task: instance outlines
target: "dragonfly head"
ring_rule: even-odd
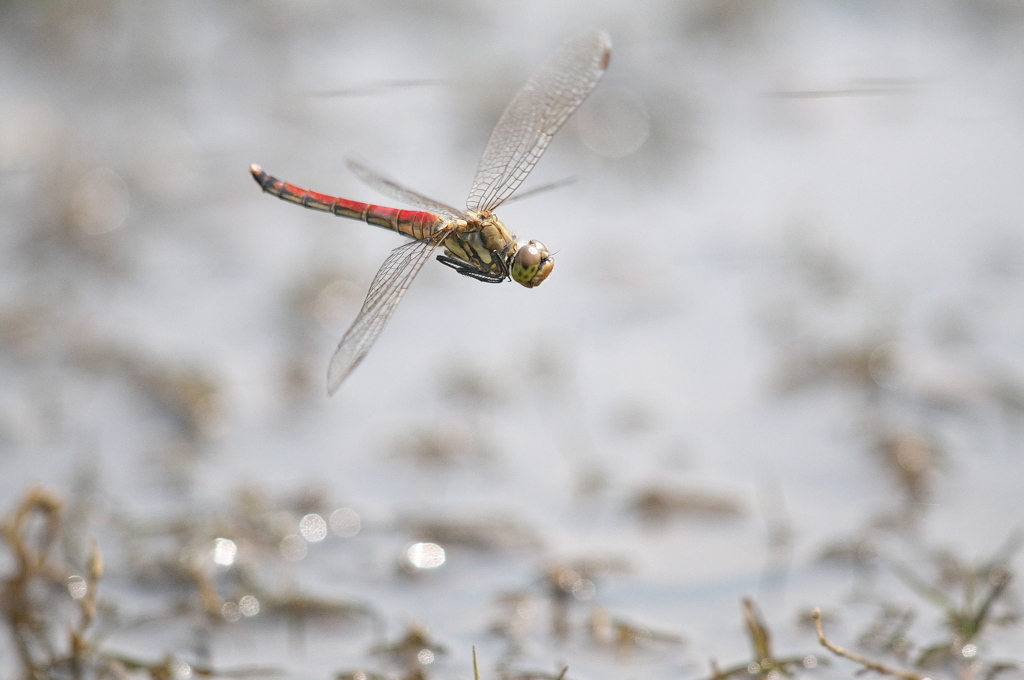
[[[512,258],[510,273],[513,280],[529,288],[536,287],[546,279],[553,268],[553,257],[543,244],[536,240],[532,240],[527,243],[520,243]]]

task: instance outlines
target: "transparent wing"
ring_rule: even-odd
[[[557,189],[574,184],[577,181],[575,177],[569,177],[551,182],[517,193],[504,201],[504,205],[515,202]]]
[[[457,209],[429,198],[417,192],[407,188],[380,173],[357,161],[348,158],[347,166],[361,181],[385,195],[407,204],[454,219],[467,219],[464,213]]]
[[[331,360],[328,371],[328,393],[333,395],[347,376],[358,364],[368,351],[397,307],[413,279],[427,261],[434,250],[447,236],[450,230],[443,230],[428,240],[414,241],[394,249],[377,272],[358,316],[342,338]]]
[[[610,57],[611,44],[609,35],[602,30],[590,29],[564,45],[537,70],[506,108],[495,127],[484,151],[467,203],[468,210],[489,211],[497,207],[515,191],[531,171],[560,127],[582,102],[604,74]]]

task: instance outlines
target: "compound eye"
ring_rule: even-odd
[[[531,288],[540,284],[549,274],[553,266],[553,259],[550,253],[543,244],[538,241],[532,240],[527,243],[520,245],[514,256],[510,273],[513,280],[527,287]]]
[[[525,269],[530,269],[538,266],[544,257],[539,250],[532,242],[526,246],[520,248],[517,252],[516,259],[520,266]]]
[[[512,263],[511,272],[511,277],[517,282],[525,286],[530,287],[534,286],[531,282],[536,275],[543,261],[543,254],[533,244],[525,244],[520,246],[516,252]]]
[[[550,254],[544,244],[539,241],[535,240],[529,241],[529,245],[536,249],[541,255],[542,259],[547,258]]]

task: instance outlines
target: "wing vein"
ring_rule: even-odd
[[[412,281],[428,260],[432,252],[450,234],[450,229],[443,229],[430,238],[405,244],[393,250],[377,272],[358,315],[341,340],[331,360],[328,370],[328,392],[333,395],[344,380],[365,356],[393,314]]]
[[[531,172],[558,130],[597,84],[607,67],[611,47],[610,38],[606,32],[592,28],[567,43],[540,67],[514,97],[499,119],[484,150],[467,203],[468,210],[482,212],[494,210],[516,190]]]

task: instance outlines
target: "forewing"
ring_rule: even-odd
[[[454,219],[467,219],[462,211],[434,200],[406,187],[357,161],[348,158],[347,163],[350,170],[363,182],[381,193],[407,204]]]
[[[482,212],[495,209],[517,189],[533,168],[557,131],[582,102],[604,74],[610,57],[611,44],[609,35],[603,30],[592,29],[581,34],[564,45],[537,70],[522,89],[514,97],[501,116],[485,148],[467,203],[468,209]]]
[[[328,371],[328,392],[332,395],[337,391],[343,381],[364,357],[394,312],[413,279],[427,261],[433,251],[448,234],[450,230],[444,230],[428,240],[414,241],[397,248],[392,251],[375,276],[359,314],[340,342],[331,360]]]

